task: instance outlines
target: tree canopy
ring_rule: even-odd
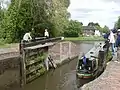
[[[6,12],[1,24],[0,34],[1,38],[3,38],[8,42],[17,42],[21,40],[23,36],[26,32],[31,31],[32,28],[34,28],[34,31],[32,31],[33,35],[39,36],[43,36],[44,29],[47,28],[50,33],[50,36],[55,37],[53,36],[61,35],[66,27],[67,27],[68,23],[68,15],[70,16],[67,11],[68,5],[69,7],[70,1],[68,0],[34,0],[11,0],[11,4],[9,6],[7,11]]]
[[[118,17],[118,19],[114,26],[116,29],[120,29],[120,17]]]
[[[99,23],[90,22],[89,21],[88,26],[96,26],[100,27]]]
[[[74,37],[82,35],[82,27],[83,23],[75,20],[71,20],[69,21],[70,16],[71,16],[67,9],[68,8],[70,4],[70,0],[11,0],[11,4],[8,6],[7,10],[4,10],[1,6],[0,9],[0,38],[5,39],[3,40],[9,43],[14,42],[19,42],[22,38],[25,33],[30,31],[32,32],[32,36],[36,36],[37,37],[42,36],[44,35],[44,31],[47,27],[49,34],[50,32],[50,37],[53,37],[63,35],[69,37]],[[103,28],[97,23],[90,22],[89,21],[88,26],[93,26],[95,27],[102,32],[106,32],[109,28],[106,26]],[[119,17],[117,24],[116,22],[116,26],[117,28],[119,27],[120,29],[120,19]],[[8,2],[5,3],[8,4]],[[34,28],[33,30],[31,29]]]
[[[108,33],[109,31],[109,27],[107,27],[106,24],[103,28],[103,33]]]
[[[82,35],[82,23],[81,23],[76,20],[71,20],[70,19],[69,24],[65,31],[64,32],[64,36],[69,37],[78,37],[81,33]]]

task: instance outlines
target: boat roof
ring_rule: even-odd
[[[94,57],[98,57],[98,53],[99,54],[98,52],[101,50],[103,50],[103,46],[106,44],[103,42],[99,42],[101,43],[97,43],[91,50],[90,48],[90,51],[85,54],[85,57],[90,59],[88,60],[93,60],[94,58]],[[78,57],[81,59],[83,59],[83,57]],[[93,57],[91,57],[92,55]]]

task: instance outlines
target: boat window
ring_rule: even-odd
[[[96,66],[96,61],[94,59],[93,64],[93,70]]]
[[[95,52],[90,52],[90,54],[93,54]]]

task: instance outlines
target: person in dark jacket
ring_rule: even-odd
[[[111,33],[107,33],[103,35],[104,39],[108,39],[108,38],[110,34]]]
[[[116,45],[117,48],[120,47],[120,29],[118,29],[117,34]]]

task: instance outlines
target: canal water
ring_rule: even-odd
[[[76,67],[77,59],[75,59],[69,62],[70,63],[65,64],[54,70],[52,70],[49,72],[48,72],[42,76],[37,79],[26,85],[25,85],[24,89],[21,90],[81,90],[77,87],[76,78]],[[76,43],[79,44],[80,48],[80,50],[79,50],[81,54],[84,53],[88,52],[92,47],[93,47],[94,43],[87,43],[83,42],[85,43]],[[88,82],[84,81],[81,81],[80,79],[80,85],[81,83],[80,87],[81,86],[86,83]]]

